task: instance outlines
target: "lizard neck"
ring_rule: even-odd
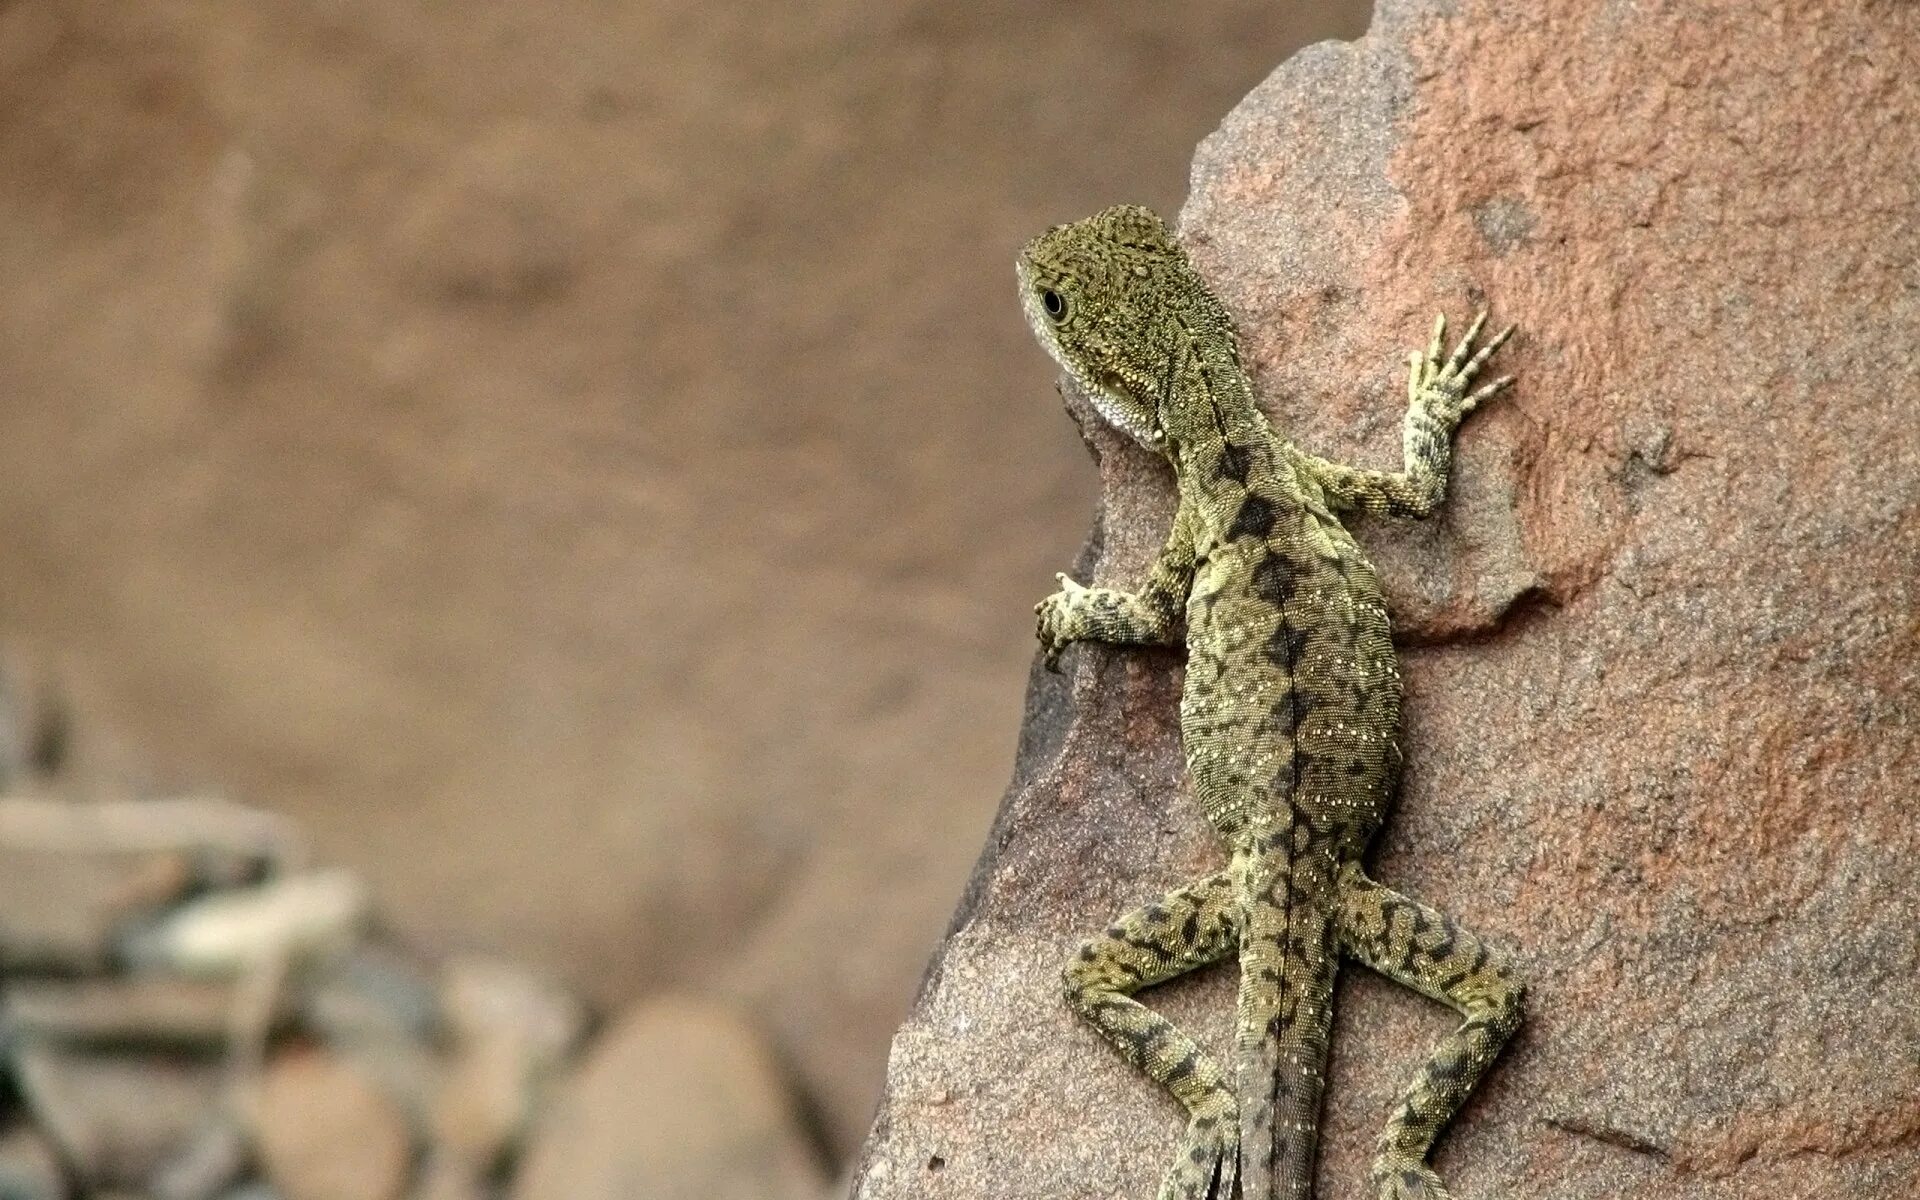
[[[1228,346],[1213,355],[1195,350],[1171,394],[1162,418],[1168,435],[1168,449],[1183,495],[1202,500],[1217,498],[1236,502],[1252,478],[1271,470],[1271,449],[1275,440],[1269,423],[1254,401],[1252,384]]]

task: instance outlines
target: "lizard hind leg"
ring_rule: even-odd
[[[1157,1200],[1234,1200],[1239,1181],[1239,1114],[1231,1082],[1218,1063],[1185,1032],[1131,998],[1132,993],[1229,956],[1237,947],[1239,915],[1236,891],[1227,871],[1218,872],[1120,917],[1104,933],[1086,942],[1062,973],[1066,1000],[1132,1063],[1169,1090],[1188,1111],[1188,1127]]]
[[[1372,1178],[1379,1200],[1448,1200],[1449,1194],[1425,1161],[1439,1132],[1460,1107],[1519,1025],[1524,985],[1513,961],[1429,906],[1377,884],[1351,865],[1343,873],[1341,885],[1340,940],[1342,951],[1380,973],[1458,1010],[1465,1020],[1442,1040],[1402,1096],[1377,1144]]]

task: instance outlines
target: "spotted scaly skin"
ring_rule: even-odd
[[[1146,584],[1136,592],[1084,587],[1062,576],[1062,589],[1037,605],[1039,637],[1050,664],[1073,641],[1186,645],[1189,656],[1180,720],[1193,790],[1230,851],[1225,868],[1123,916],[1084,946],[1065,970],[1065,998],[1132,1062],[1171,1091],[1190,1114],[1185,1137],[1160,1193],[1161,1200],[1275,1200],[1310,1196],[1335,970],[1344,956],[1457,1009],[1465,1020],[1435,1048],[1389,1118],[1371,1170],[1380,1200],[1446,1200],[1448,1194],[1426,1161],[1434,1141],[1520,1022],[1522,982],[1513,960],[1437,911],[1368,879],[1360,862],[1397,781],[1401,682],[1376,574],[1340,521],[1351,511],[1424,518],[1445,496],[1453,432],[1466,414],[1510,381],[1469,386],[1510,329],[1475,349],[1481,318],[1443,362],[1445,319],[1437,321],[1428,350],[1412,354],[1401,472],[1363,470],[1309,455],[1275,432],[1257,407],[1226,310],[1203,284],[1161,219],[1142,207],[1119,207],[1051,231],[1027,245],[1018,262],[1022,300],[1039,341],[1084,388],[1105,419],[1172,462],[1180,498],[1170,537]],[[1177,1027],[1131,998],[1138,990],[1230,955],[1241,963],[1233,1075]]]

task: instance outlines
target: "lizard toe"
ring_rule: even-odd
[[[1383,1157],[1374,1164],[1372,1174],[1377,1190],[1378,1200],[1451,1200],[1451,1196],[1434,1171],[1421,1162],[1408,1159]]]
[[[1190,1123],[1188,1132],[1159,1192],[1158,1200],[1235,1200],[1238,1195],[1239,1152],[1237,1122],[1197,1122]]]

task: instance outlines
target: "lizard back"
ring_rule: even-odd
[[[1152,212],[1121,206],[1034,239],[1018,261],[1022,296],[1034,332],[1112,425],[1169,459],[1179,487],[1179,511],[1149,581],[1135,593],[1071,582],[1035,608],[1049,664],[1069,640],[1185,644],[1189,655],[1180,712],[1184,751],[1196,797],[1230,848],[1230,865],[1125,915],[1083,947],[1063,975],[1068,1003],[1189,1109],[1189,1130],[1161,1192],[1162,1200],[1299,1199],[1311,1193],[1337,961],[1346,955],[1456,1006],[1466,1018],[1415,1079],[1384,1133],[1372,1172],[1382,1200],[1446,1196],[1425,1158],[1433,1138],[1518,1022],[1520,987],[1508,964],[1443,916],[1367,880],[1359,862],[1397,784],[1401,680],[1376,574],[1335,513],[1427,514],[1443,496],[1452,432],[1465,412],[1508,381],[1467,393],[1467,382],[1507,334],[1469,355],[1479,319],[1443,366],[1441,321],[1426,354],[1412,356],[1402,472],[1372,472],[1313,457],[1273,430],[1257,406],[1228,315]],[[1231,953],[1241,966],[1233,1079],[1189,1036],[1130,997],[1133,991]]]
[[[1267,447],[1224,444],[1218,452],[1192,454],[1182,476],[1202,493],[1195,522],[1196,572],[1187,607],[1188,666],[1182,704],[1183,739],[1191,774],[1209,818],[1229,840],[1251,826],[1283,822],[1304,851],[1309,838],[1341,860],[1358,854],[1382,820],[1397,774],[1401,682],[1387,614],[1374,570],[1346,530],[1327,510],[1317,484]]]

